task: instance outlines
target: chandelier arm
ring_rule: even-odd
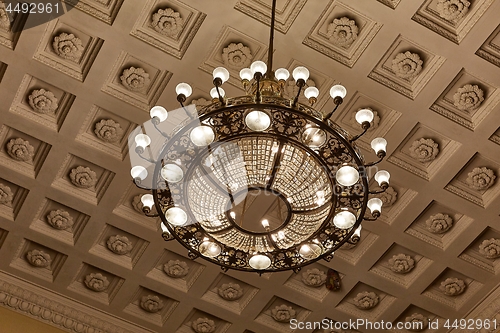
[[[224,99],[220,93],[219,86],[220,85],[216,85],[215,87],[218,95],[219,100],[222,105],[224,105],[225,101],[224,103]]]
[[[369,191],[369,194],[380,194],[385,192],[386,190],[386,188],[382,188],[381,190],[371,191]]]
[[[144,160],[148,162],[153,164],[157,162],[157,161],[154,160],[143,156],[144,151],[141,147],[141,149],[138,148],[140,147],[136,148],[136,152],[139,157]]]
[[[298,81],[297,79],[297,85],[299,88],[297,94],[294,99],[291,107],[294,108],[297,106],[298,100],[299,97],[303,87],[305,86],[305,81],[303,79],[299,79]]]
[[[336,104],[334,109],[323,118],[323,120],[325,120],[329,119],[338,108],[340,104]]]
[[[158,117],[154,117],[154,120],[153,118],[152,122],[155,128],[164,138],[169,139],[169,135],[161,130],[158,126],[160,122],[159,121]]]
[[[164,241],[171,241],[175,239],[175,237],[169,232],[162,232],[162,237]]]
[[[262,78],[262,74],[257,72],[256,74],[255,72],[254,78],[256,81],[256,88],[255,101],[256,103],[260,103],[261,101],[260,82],[261,78]]]
[[[386,155],[384,154],[378,157],[380,158],[376,161],[369,163],[365,164],[365,167],[371,167],[376,165],[383,161],[383,159],[384,159]]]
[[[369,127],[370,126],[366,127],[365,127],[361,133],[355,136],[349,140],[349,143],[351,143],[355,141],[364,135],[367,131]]]
[[[271,19],[270,26],[270,34],[268,52],[267,70],[265,74],[267,79],[268,78],[270,79],[274,78],[273,69],[272,71],[273,61],[273,44],[274,40],[275,20],[276,4],[277,0],[273,0],[272,3]]]
[[[268,240],[271,244],[271,245],[277,249],[280,249],[278,245],[276,244],[272,238],[271,234],[269,232],[266,236]]]

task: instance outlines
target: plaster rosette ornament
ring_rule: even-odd
[[[422,69],[423,62],[418,54],[409,51],[405,51],[407,52],[397,54],[395,58],[392,61],[392,69],[397,77],[409,80],[416,78]]]
[[[441,282],[441,284],[439,288],[445,295],[452,296],[457,296],[463,293],[467,287],[466,283],[462,280],[457,278],[447,278],[446,280]]]
[[[399,274],[405,274],[410,272],[414,267],[415,263],[414,259],[411,258],[411,256],[403,254],[397,254],[392,257],[389,261],[389,266],[392,271]]]
[[[225,65],[233,69],[237,69],[238,70],[249,66],[251,62],[253,57],[250,48],[241,43],[231,43],[223,49],[222,58]]]
[[[397,200],[397,196],[398,194],[394,188],[392,187],[388,187],[385,192],[376,195],[377,198],[381,199],[383,203],[383,207],[389,207],[393,205]]]
[[[108,287],[110,283],[107,278],[108,277],[104,276],[100,273],[91,273],[85,276],[84,284],[87,286],[86,287],[93,291],[97,292],[101,292],[105,291]]]
[[[20,161],[26,162],[31,161],[34,155],[34,148],[28,141],[21,138],[12,139],[7,143],[6,148],[8,155],[15,160]]]
[[[164,305],[163,301],[157,296],[149,295],[142,297],[140,303],[140,307],[144,310],[151,313],[155,313],[163,309]]]
[[[10,23],[10,18],[5,9],[5,4],[2,2],[0,2],[0,28],[4,30],[10,30],[10,26],[11,22]]]
[[[151,21],[151,25],[154,30],[163,35],[167,36],[172,37],[178,34],[181,30],[184,22],[182,18],[179,13],[170,8],[166,8],[164,9],[160,9],[152,15]]]
[[[362,310],[369,310],[375,307],[379,302],[379,298],[377,294],[373,292],[369,292],[365,291],[365,292],[358,293],[356,297],[353,300],[356,307]]]
[[[289,323],[292,318],[293,320],[296,316],[296,312],[292,307],[284,304],[279,306],[274,307],[271,311],[271,316],[275,321],[283,323]]]
[[[175,278],[181,278],[185,276],[189,273],[189,267],[187,263],[183,261],[177,260],[169,260],[168,262],[164,264],[163,269],[166,274],[170,277]]]
[[[450,216],[446,214],[439,213],[434,215],[430,216],[428,220],[426,220],[426,226],[429,231],[436,234],[441,234],[447,232],[453,225],[453,220]]]
[[[107,243],[107,248],[114,253],[119,255],[123,255],[128,254],[131,250],[133,246],[131,240],[130,242],[126,236],[115,235],[117,236],[112,236],[108,238]]]
[[[230,283],[226,283],[228,284],[222,284],[218,289],[218,295],[225,300],[229,301],[233,301],[237,300],[242,297],[244,292],[242,287],[238,284]]]
[[[80,188],[87,189],[92,187],[96,184],[97,180],[97,174],[88,167],[81,166],[77,166],[77,167],[72,169],[69,175],[71,181],[73,185]]]
[[[28,102],[31,108],[36,112],[43,114],[53,113],[58,107],[58,101],[53,93],[44,89],[34,89],[28,97]]]
[[[373,119],[370,123],[370,127],[367,131],[372,131],[377,128],[378,128],[380,121],[380,117],[378,114],[378,112],[368,107],[365,108],[361,108],[356,111],[357,112],[352,112],[350,120],[351,125],[355,128],[356,128],[360,125],[359,124],[356,119],[356,115],[358,111],[363,110],[368,110],[372,111],[373,115]]]
[[[55,229],[61,230],[65,230],[73,226],[73,219],[72,217],[67,211],[63,210],[54,210],[50,211],[46,218],[49,225]]]
[[[467,185],[472,189],[479,191],[484,191],[491,187],[494,183],[496,177],[494,173],[491,169],[484,167],[476,167],[472,171],[468,173],[468,176],[466,180]]]
[[[286,82],[285,91],[288,96],[296,96],[298,92],[298,88],[299,89],[294,80],[289,80]],[[306,86],[309,87],[316,87],[316,86],[315,82],[311,79],[308,79],[306,82]]]
[[[121,139],[123,135],[123,130],[120,124],[111,119],[103,119],[95,124],[94,132],[99,139],[105,142],[113,143]]]
[[[138,92],[142,91],[149,86],[150,82],[149,74],[145,70],[141,68],[130,67],[130,68],[124,70],[120,78],[122,85],[127,89],[131,91]]]
[[[52,260],[49,254],[44,252],[41,250],[36,250],[36,249],[28,252],[26,257],[28,261],[28,263],[35,267],[37,267],[42,268],[47,267],[51,264],[51,260]]]
[[[143,204],[141,200],[141,194],[134,196],[131,202],[131,204],[134,209],[135,210],[140,213],[143,214],[142,207],[143,209]]]
[[[431,139],[420,138],[422,139],[415,140],[409,148],[410,156],[416,160],[422,163],[430,162],[434,160],[437,156],[439,152],[439,148],[438,143]]]
[[[457,22],[466,15],[471,4],[468,0],[438,0],[437,4],[436,9],[440,16],[446,20],[456,23]]]
[[[428,318],[423,315],[418,313],[415,313],[405,318],[405,323],[412,323],[411,328],[408,329],[408,330],[416,332],[422,331],[426,329],[428,325]]]
[[[54,37],[52,45],[55,53],[60,57],[66,59],[76,62],[78,62],[80,59],[84,50],[84,47],[81,40],[72,34],[65,33],[61,33],[60,35]]]
[[[191,100],[191,104],[194,104],[198,110],[203,107],[211,104],[212,103],[211,101],[206,99],[202,97],[200,98]]]
[[[0,204],[7,204],[11,202],[12,202],[13,196],[13,194],[9,186],[0,183]]]
[[[314,269],[309,269],[306,271],[302,273],[302,279],[301,279],[304,284],[311,287],[319,287],[324,284],[325,284],[327,277],[326,273],[316,268],[312,268]]]
[[[195,333],[211,333],[215,332],[216,328],[216,325],[214,321],[205,317],[203,318],[199,318],[194,321],[191,323],[191,327]]]
[[[479,246],[479,253],[484,257],[490,259],[495,259],[500,257],[500,239],[491,238],[491,239],[484,240]]]
[[[343,17],[338,19],[334,19],[332,23],[329,24],[327,32],[327,36],[334,45],[346,48],[350,47],[357,38],[359,29],[354,20],[351,20],[347,17]]]
[[[456,90],[458,91],[453,95],[454,105],[460,110],[470,112],[478,108],[484,100],[484,91],[477,85],[468,84]]]

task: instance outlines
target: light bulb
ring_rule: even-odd
[[[171,224],[176,226],[180,226],[184,225],[187,221],[187,215],[185,211],[178,207],[173,207],[168,209],[165,213],[166,220]]]
[[[261,222],[262,226],[265,228],[269,228],[269,221],[267,219],[263,219]]]
[[[358,170],[351,166],[342,166],[341,168],[337,170],[336,175],[336,179],[339,184],[345,186],[351,186],[355,184],[359,179],[359,174]]]
[[[340,212],[336,214],[333,220],[334,225],[338,228],[343,229],[348,229],[352,227],[355,224],[356,220],[356,216],[352,213],[348,211],[340,211]]]
[[[151,141],[150,137],[148,135],[144,134],[137,134],[135,137],[136,146],[144,149],[148,146],[150,145]]]
[[[383,203],[381,199],[377,198],[373,198],[369,200],[368,199],[367,206],[370,210],[372,214],[379,212],[380,214]]]
[[[311,148],[316,148],[321,146],[326,140],[326,133],[322,130],[316,127],[309,127],[304,131],[302,135],[302,142]]]
[[[315,87],[309,87],[305,89],[304,94],[307,99],[313,98],[317,98],[319,94],[319,90]]]
[[[247,68],[243,68],[239,73],[241,80],[246,80],[250,81],[253,77],[253,74],[251,69]]]
[[[346,96],[347,92],[346,88],[344,86],[340,85],[335,85],[331,87],[330,92],[330,96],[334,99],[337,97],[339,97],[343,99]]]
[[[389,172],[384,170],[380,170],[375,174],[374,178],[381,187],[384,182],[388,184],[389,182],[390,177],[390,173]]]
[[[249,264],[251,267],[255,269],[260,270],[266,269],[271,266],[272,263],[270,258],[268,256],[260,254],[256,254],[258,255],[253,255],[249,260]]]
[[[355,235],[359,237],[360,237],[362,228],[361,223],[355,231],[353,235]]]
[[[202,242],[199,247],[199,251],[203,256],[211,258],[215,257],[220,254],[221,250],[221,246],[214,242],[212,242],[207,240],[207,241]]]
[[[176,183],[182,180],[183,178],[183,171],[178,165],[174,164],[167,164],[161,168],[161,177],[165,180],[170,183]]]
[[[165,225],[164,223],[160,223],[160,224],[162,231],[163,232],[170,233],[168,229]]]
[[[281,240],[285,239],[285,232],[281,230],[279,231],[278,232],[278,239]]]
[[[138,178],[141,180],[143,180],[147,178],[148,174],[147,170],[145,167],[141,166],[135,166],[131,168],[131,175],[133,179]]]
[[[217,89],[215,87],[210,90],[210,94],[213,100],[214,99],[218,99],[219,97],[218,92],[217,94]],[[221,88],[219,86],[219,92],[222,98],[223,97],[225,96],[225,91]]]
[[[376,138],[371,141],[371,146],[377,155],[381,152],[385,153],[386,151],[387,141],[383,138]]]
[[[152,209],[153,204],[154,206],[154,202],[153,195],[151,194],[145,194],[141,196],[141,201],[144,207],[146,207],[150,209]]]
[[[168,113],[166,109],[161,106],[153,106],[155,107],[151,108],[150,113],[151,118],[157,117],[158,118],[160,122],[162,122],[167,119],[168,115]]]
[[[199,147],[206,146],[213,142],[215,137],[214,131],[210,126],[200,126],[194,127],[190,134],[190,138],[194,145],[199,146]]]
[[[289,75],[290,75],[288,70],[284,68],[280,68],[275,71],[275,75],[276,79],[281,80],[282,80],[286,81],[289,77]]]
[[[219,78],[222,80],[222,83],[226,82],[229,78],[230,75],[228,70],[226,68],[222,67],[218,67],[213,70],[213,75],[214,79]]]
[[[264,75],[266,73],[267,69],[267,65],[262,61],[256,61],[251,64],[250,68],[253,74],[259,73],[262,75]]]
[[[257,131],[264,131],[270,126],[271,120],[268,114],[267,113],[260,111],[252,111],[246,115],[245,120],[246,125],[252,130]]]
[[[368,109],[362,109],[358,111],[357,112],[355,116],[356,121],[360,124],[364,124],[362,123],[367,122],[369,123],[373,121],[374,115],[372,111]]]
[[[318,245],[313,243],[309,243],[301,246],[299,250],[299,255],[305,259],[309,259],[309,260],[317,258],[322,252],[321,247]]]
[[[180,83],[176,86],[175,90],[177,95],[183,95],[187,98],[188,97],[192,94],[192,89],[190,85],[186,83]]]
[[[297,67],[293,70],[292,75],[295,81],[297,81],[301,79],[305,81],[309,78],[309,71],[306,67],[300,66],[298,67]]]
[[[234,219],[236,218],[236,213],[232,211],[230,213],[231,218]]]

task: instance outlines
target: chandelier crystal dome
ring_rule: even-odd
[[[338,83],[329,89],[333,102],[333,110],[324,113],[312,108],[321,91],[315,87],[307,87],[310,71],[302,65],[292,70],[292,77],[299,90],[294,97],[285,94],[285,82],[291,75],[287,69],[272,70],[275,0],[273,2],[268,62],[256,61],[238,73],[246,95],[228,98],[221,86],[229,79],[229,71],[222,67],[215,68],[213,74],[212,103],[197,109],[194,104],[184,105],[194,90],[186,83],[179,83],[175,89],[181,109],[168,111],[157,105],[150,110],[151,121],[145,123],[129,136],[130,155],[132,166],[131,175],[136,185],[152,192],[142,196],[143,210],[147,216],[162,218],[162,237],[168,241],[175,239],[187,248],[190,259],[200,257],[218,265],[225,271],[229,269],[258,272],[293,270],[297,272],[303,267],[320,259],[331,260],[335,251],[347,242],[354,244],[359,240],[362,220],[372,221],[380,216],[382,201],[369,195],[380,193],[387,189],[390,175],[387,171],[377,171],[375,178],[381,189],[373,192],[369,187],[369,175],[376,170],[370,169],[385,158],[387,142],[382,138],[373,139],[371,145],[379,159],[367,164],[355,142],[368,130],[374,112],[365,108],[356,113],[356,121],[361,124],[360,134],[353,136],[329,119],[343,101],[347,93],[347,89]],[[303,93],[310,105],[299,102],[299,96]]]

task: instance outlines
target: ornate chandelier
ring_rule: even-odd
[[[198,110],[194,105],[184,106],[193,89],[186,83],[177,84],[176,91],[180,109],[167,112],[163,107],[155,106],[150,111],[151,119],[129,136],[130,157],[132,165],[131,174],[137,187],[149,189],[152,193],[143,195],[141,199],[146,216],[162,218],[163,239],[169,241],[175,239],[187,248],[191,260],[200,257],[218,265],[225,271],[229,269],[263,272],[291,270],[298,272],[300,268],[320,259],[330,260],[337,249],[347,242],[354,243],[358,241],[363,220],[373,221],[380,216],[382,201],[375,197],[370,199],[368,195],[381,193],[389,187],[389,172],[381,170],[373,176],[381,189],[370,191],[368,181],[370,168],[382,161],[386,154],[386,139],[375,138],[370,144],[379,159],[367,164],[355,143],[369,128],[374,115],[368,108],[359,111],[354,115],[362,130],[359,135],[352,136],[329,119],[341,103],[347,92],[342,85],[334,85],[329,91],[336,107],[325,116],[312,107],[320,93],[316,87],[305,87],[310,72],[304,67],[294,68],[292,75],[299,90],[294,99],[282,97],[289,72],[283,68],[272,71],[272,57],[276,0],[272,5],[271,27],[268,62],[256,61],[240,72],[241,81],[247,95],[227,99],[221,86],[229,79],[229,71],[222,67],[215,68],[213,75],[212,103]],[[310,106],[300,103],[298,99],[303,89]],[[368,207],[372,216],[365,211]]]

